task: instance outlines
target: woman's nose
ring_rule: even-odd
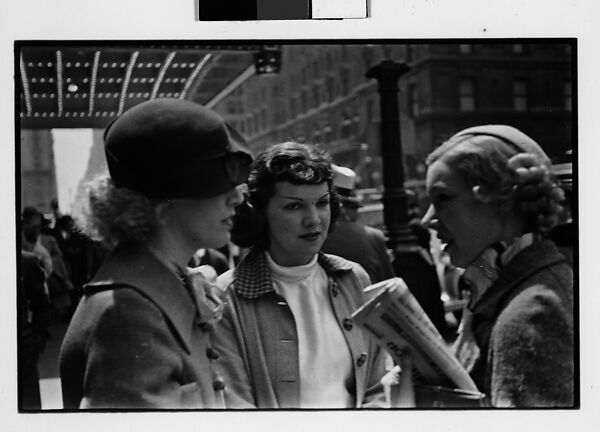
[[[426,214],[423,217],[421,221],[422,224],[428,227],[433,227],[437,222],[437,218],[434,205],[430,205],[427,210]]]
[[[320,216],[317,208],[316,207],[312,207],[308,209],[306,214],[304,218],[304,225],[309,227],[317,225],[320,223]]]
[[[243,185],[239,185],[234,188],[231,193],[229,200],[229,204],[232,206],[236,206],[242,202],[243,198]]]

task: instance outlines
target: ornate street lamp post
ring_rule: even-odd
[[[384,220],[389,240],[388,245],[394,254],[393,268],[396,275],[402,277],[418,301],[440,332],[445,332],[444,312],[440,296],[439,281],[428,251],[418,244],[413,230],[409,225],[409,220],[406,191],[404,185],[404,175],[398,99],[398,79],[411,69],[407,64],[385,60],[368,71],[366,77],[377,79],[380,96],[381,118],[381,135],[384,193],[383,192]]]
[[[381,126],[381,135],[384,191],[382,200],[384,205],[384,221],[389,239],[388,245],[394,251],[405,246],[415,245],[414,236],[408,226],[407,197],[404,185],[404,174],[400,128],[398,97],[398,79],[411,69],[406,63],[398,63],[391,60],[385,60],[378,65],[368,70],[366,77],[377,79],[380,96]]]

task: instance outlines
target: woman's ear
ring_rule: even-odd
[[[489,203],[495,201],[495,197],[494,196],[487,193],[486,193],[480,185],[475,185],[477,186],[473,186],[472,190],[474,195],[480,202],[485,203]]]

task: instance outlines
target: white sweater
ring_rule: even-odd
[[[317,255],[306,265],[290,267],[284,267],[275,263],[267,251],[266,256],[272,276],[275,291],[285,298],[294,316],[298,335],[300,386],[300,407],[305,408],[346,408],[356,406],[352,394],[347,388],[347,383],[353,383],[353,371],[351,355],[341,329],[336,319],[329,299],[328,288],[328,279],[324,269],[317,263]]]

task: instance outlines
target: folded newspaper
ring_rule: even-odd
[[[367,287],[365,293],[375,295],[352,315],[353,320],[364,329],[385,349],[391,354],[395,361],[399,364],[404,351],[409,345],[413,358],[413,363],[419,377],[424,384],[448,387],[455,387],[462,390],[477,392],[478,390],[472,379],[456,358],[401,278],[392,278]]]

